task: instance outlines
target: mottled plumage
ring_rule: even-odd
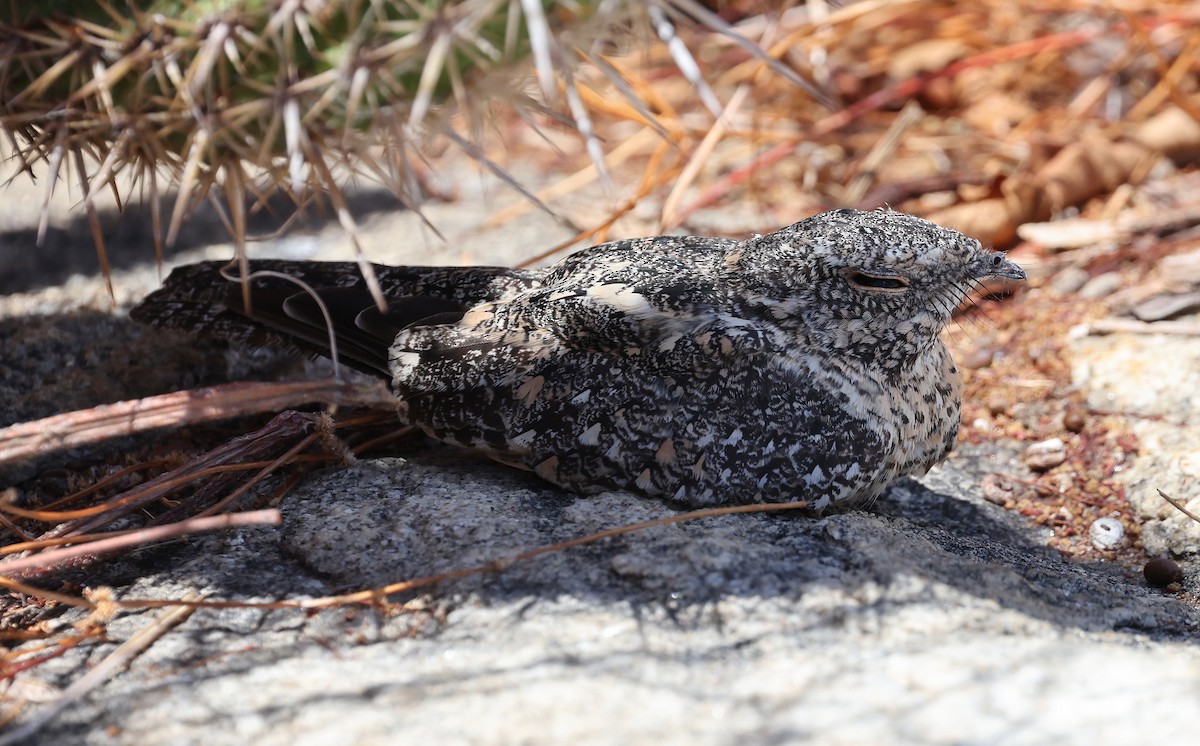
[[[320,289],[333,314],[342,356],[355,367],[390,377],[403,420],[444,441],[484,451],[498,460],[532,470],[546,480],[581,493],[623,487],[691,506],[803,499],[817,508],[873,498],[899,476],[922,473],[949,454],[959,425],[961,382],[939,332],[969,290],[987,277],[1026,278],[1020,267],[961,234],[900,212],[836,210],[747,241],[692,237],[659,237],[619,241],[579,251],[549,269],[376,267],[391,308],[387,316],[373,311],[355,264],[255,261],[252,268],[282,271]],[[255,281],[253,317],[242,314],[239,287],[221,280],[215,263],[181,268],[133,314],[137,319],[258,344],[287,342],[310,351],[325,351],[326,330],[312,299],[280,280]]]

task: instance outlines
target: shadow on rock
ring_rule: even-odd
[[[6,269],[0,276],[0,294],[27,292],[62,284],[73,275],[98,275],[101,271],[87,215],[81,210],[64,228],[49,227],[42,245],[37,245],[37,229],[17,229],[0,233],[0,265]],[[149,207],[136,206],[123,213],[113,210],[101,210],[98,215],[110,267],[117,270],[154,262],[154,232]],[[230,237],[220,217],[206,203],[185,223],[174,246],[163,250],[168,257],[192,248],[230,241]],[[296,210],[292,201],[280,197],[270,200],[268,209],[260,209],[247,216],[247,231],[251,236],[272,234],[284,227]],[[379,212],[403,209],[391,192],[372,190],[347,195],[348,208],[358,219]],[[287,228],[313,230],[338,221],[332,209],[310,207]],[[174,194],[162,198],[165,206],[173,205]],[[169,216],[168,208],[164,208],[164,222]]]
[[[953,462],[930,480],[935,490],[909,479],[896,484],[873,509],[818,517],[782,513],[726,516],[657,527],[508,565],[505,569],[431,586],[425,593],[453,604],[471,597],[488,604],[515,606],[573,599],[597,607],[629,605],[637,614],[663,615],[684,626],[719,624],[730,605],[787,605],[799,626],[868,625],[912,607],[958,603],[972,597],[973,613],[985,618],[1008,612],[1086,631],[1136,631],[1169,638],[1195,634],[1200,618],[1190,606],[1147,589],[1116,566],[1072,564],[1042,544],[1020,518],[960,492]],[[281,505],[286,520],[281,529],[251,529],[231,539],[210,539],[203,555],[186,564],[198,584],[214,586],[223,597],[265,596],[283,598],[319,580],[330,594],[491,564],[525,550],[675,513],[663,503],[618,491],[578,499],[532,477],[450,448],[437,447],[405,459],[376,459],[311,477]]]
[[[238,380],[270,379],[295,361],[295,356],[273,351],[231,353],[225,342],[191,339],[186,336],[144,326],[126,318],[96,311],[79,311],[63,314],[0,319],[0,427],[109,403]],[[98,459],[117,450],[132,450],[133,445],[161,438],[161,432],[95,444],[86,448],[52,452],[40,458],[0,467],[0,487],[24,481],[40,471]]]

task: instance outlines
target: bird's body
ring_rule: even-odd
[[[805,499],[815,508],[872,499],[897,477],[923,472],[949,454],[959,425],[961,382],[939,332],[969,289],[987,277],[1025,278],[1019,267],[962,235],[900,212],[827,212],[772,234],[743,240],[666,236],[615,242],[577,252],[548,269],[377,267],[391,310],[387,316],[373,312],[355,264],[256,262],[253,268],[285,272],[317,288],[331,310],[343,355],[358,368],[388,376],[400,402],[400,417],[440,440],[480,450],[577,492],[623,487],[690,506]],[[134,315],[162,326],[191,329],[259,344],[284,341],[322,352],[326,330],[314,303],[290,284],[255,282],[253,311],[242,313],[236,286],[220,280],[216,264],[181,268]]]

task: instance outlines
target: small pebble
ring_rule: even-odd
[[[994,350],[986,347],[979,347],[971,350],[962,356],[958,362],[961,367],[972,370],[985,368],[990,366],[994,360],[995,354]]]
[[[1180,583],[1184,580],[1182,569],[1174,560],[1167,558],[1156,558],[1147,562],[1142,570],[1148,585],[1158,588],[1164,588],[1174,583]]]
[[[1097,300],[1105,298],[1120,289],[1122,283],[1120,275],[1116,272],[1107,272],[1094,277],[1078,290],[1078,297],[1088,300]]]
[[[1074,398],[1068,400],[1064,408],[1063,419],[1063,424],[1064,428],[1071,432],[1077,433],[1082,431],[1087,426],[1088,417],[1087,402]]]
[[[1193,250],[1185,253],[1169,255],[1162,258],[1158,263],[1159,270],[1165,277],[1169,277],[1175,283],[1194,285],[1200,286],[1200,250]]]
[[[1081,267],[1067,267],[1055,275],[1049,284],[1050,289],[1057,293],[1064,294],[1074,293],[1084,286],[1090,279],[1089,273]]]
[[[1017,486],[1011,479],[999,474],[992,473],[984,476],[981,485],[984,498],[988,501],[1003,507],[1016,498]]]
[[[1089,528],[1089,536],[1093,545],[1098,549],[1107,550],[1114,548],[1122,542],[1125,532],[1123,524],[1115,518],[1109,517],[1103,517],[1094,521]]]
[[[1045,487],[1049,488],[1054,492],[1061,494],[1065,494],[1074,487],[1075,481],[1075,476],[1071,473],[1062,472],[1052,475],[1047,475],[1038,482]]]
[[[1027,446],[1022,455],[1022,460],[1029,468],[1039,471],[1043,471],[1062,464],[1066,459],[1065,443],[1060,438],[1053,438]]]
[[[1184,294],[1160,295],[1150,298],[1139,303],[1132,309],[1133,315],[1140,320],[1150,322],[1167,319],[1200,309],[1200,293],[1193,292]]]
[[[997,415],[1006,413],[1012,405],[1011,400],[1002,393],[998,391],[993,391],[987,396],[986,405],[989,411],[993,415]]]

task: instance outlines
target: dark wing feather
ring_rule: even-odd
[[[269,270],[295,278],[313,288],[330,313],[341,357],[346,363],[362,371],[387,377],[387,351],[399,330],[419,324],[455,322],[474,304],[499,300],[538,284],[539,272],[493,267],[375,267],[389,310],[378,311],[354,262],[252,261],[250,271]],[[320,355],[329,355],[329,329],[315,299],[295,283],[279,277],[258,277],[251,281],[250,307],[245,309],[240,285],[221,276],[222,262],[208,262],[175,269],[162,287],[130,312],[133,319],[160,327],[183,330],[253,346],[280,346]]]

